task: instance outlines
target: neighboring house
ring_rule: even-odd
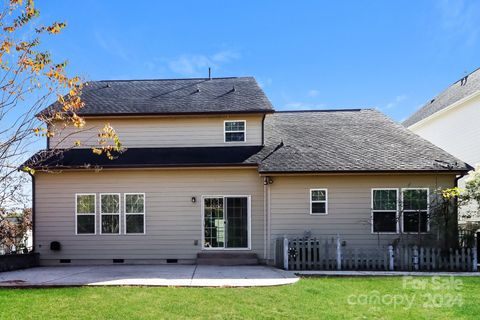
[[[413,132],[426,139],[458,158],[472,165],[480,164],[480,69],[478,69],[454,83],[444,91],[430,101],[406,120],[402,123]],[[480,221],[479,216],[471,216],[473,217],[462,221]],[[468,214],[468,207],[460,210],[461,216]],[[464,186],[464,178],[459,181],[460,187]]]
[[[195,263],[198,253],[205,260],[213,253],[221,252],[226,260],[247,252],[266,263],[273,263],[275,239],[284,236],[303,236],[334,237],[339,233],[347,246],[373,248],[391,243],[403,232],[417,240],[419,227],[425,240],[437,241],[437,234],[432,231],[427,220],[429,202],[438,187],[454,187],[455,179],[471,169],[466,164],[372,109],[276,112],[256,81],[252,77],[164,80],[101,81],[89,83],[82,96],[86,105],[80,112],[87,120],[87,129],[73,136],[74,127],[50,139],[48,146],[71,147],[77,139],[94,142],[99,129],[108,121],[114,127],[127,150],[113,161],[78,147],[40,163],[56,172],[37,172],[34,176],[34,246],[43,264],[72,263]],[[406,214],[398,220],[401,205]],[[401,202],[406,196],[413,202]]]
[[[0,213],[0,235],[5,237],[0,239],[0,255],[20,251],[18,252],[23,252],[25,249],[29,251],[32,249],[33,240],[32,239],[32,230],[28,229],[25,233],[22,233],[22,235],[15,238],[12,238],[13,233],[18,235],[19,229],[22,229],[22,225],[21,218],[17,216],[7,215],[9,216],[2,216]],[[14,226],[19,226],[19,228],[15,228]],[[16,243],[18,247],[14,244]]]

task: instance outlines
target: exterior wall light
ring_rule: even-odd
[[[264,178],[264,185],[268,185],[273,184],[273,179],[271,177],[267,176],[265,177]]]
[[[192,203],[196,203],[196,198],[194,195],[192,198],[191,196],[191,201]]]

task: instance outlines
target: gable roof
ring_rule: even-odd
[[[273,107],[263,91],[253,77],[232,77],[226,78],[169,79],[153,80],[110,80],[89,82],[83,91],[81,96],[85,106],[78,111],[79,116],[95,116],[156,115],[189,114],[222,113],[264,113],[273,112]],[[57,102],[42,112],[47,112],[52,108],[60,108],[60,104]]]
[[[480,91],[480,68],[479,68],[468,75],[457,81],[433,99],[427,103],[403,122],[404,126],[408,127],[459,101],[479,91]]]
[[[393,121],[378,111],[370,109],[353,109],[349,110],[306,112],[280,112],[267,116],[265,121],[266,141],[267,145],[278,145],[277,150],[260,162],[259,169],[260,173],[285,172],[293,173],[306,172],[386,172],[393,171],[397,172],[422,171],[465,171],[471,168],[465,163]]]
[[[259,173],[326,173],[419,172],[464,172],[471,170],[470,166],[412,132],[403,126],[394,122],[378,111],[370,109],[288,112],[278,112],[265,116],[265,146],[251,147],[223,147],[151,148],[131,148],[112,161],[94,154],[88,149],[73,149],[44,160],[42,164],[47,167],[72,168],[89,166],[116,167],[171,167],[194,166],[222,166],[245,165],[258,167]],[[36,157],[42,157],[39,152]]]

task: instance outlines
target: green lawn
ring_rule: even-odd
[[[163,318],[204,319],[236,319],[245,318],[268,319],[281,318],[330,319],[335,318],[344,319],[480,319],[480,278],[454,278],[461,283],[446,282],[450,278],[437,278],[435,283],[431,278],[413,278],[422,281],[416,284],[425,288],[413,288],[410,280],[406,289],[402,277],[374,278],[346,278],[306,278],[293,285],[262,288],[203,288],[127,287],[88,287],[41,289],[0,289],[0,319],[159,319]],[[395,298],[398,305],[392,304]]]

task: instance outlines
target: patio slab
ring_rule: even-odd
[[[118,286],[127,285],[150,286],[185,286],[208,287],[240,287],[285,285],[297,282],[300,278],[294,274],[266,266],[240,266],[176,265],[115,265],[111,266],[69,266],[41,267],[0,273],[0,287],[45,287],[68,286]]]

